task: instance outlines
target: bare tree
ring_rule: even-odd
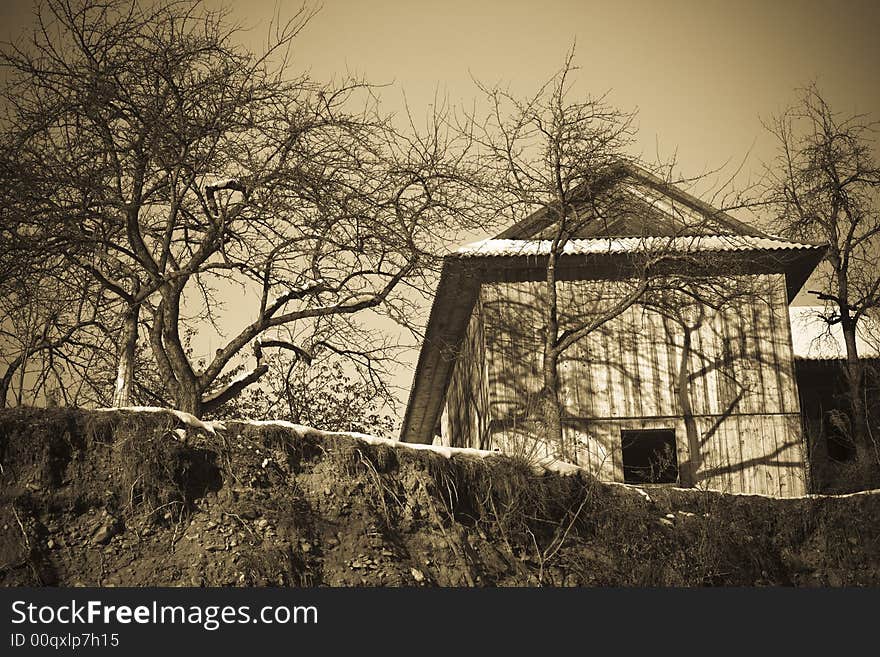
[[[422,129],[400,133],[381,112],[371,86],[356,78],[322,85],[303,75],[289,78],[290,52],[297,34],[314,14],[304,7],[287,23],[274,26],[266,52],[258,55],[240,46],[225,13],[207,10],[199,1],[165,0],[148,6],[124,0],[48,0],[38,8],[36,31],[27,39],[6,47],[0,61],[11,74],[3,95],[8,107],[4,120],[3,157],[18,176],[20,193],[9,199],[47,249],[62,253],[70,265],[88,274],[124,306],[115,402],[122,404],[129,395],[139,325],[146,324],[151,353],[168,395],[177,407],[196,414],[213,411],[266,373],[262,347],[286,348],[306,362],[322,350],[348,356],[366,358],[383,339],[357,321],[358,314],[381,312],[408,326],[412,317],[402,290],[421,284],[446,234],[476,225],[470,180],[463,171],[469,140],[445,132],[442,105]],[[211,322],[221,331],[220,306],[236,287],[250,304],[251,321],[234,333],[201,368],[187,353],[181,335],[195,320]],[[250,344],[257,364],[237,377],[226,376]]]
[[[487,120],[479,122],[478,141],[486,153],[484,167],[493,174],[497,203],[519,221],[531,238],[545,242],[546,265],[543,332],[543,384],[540,415],[549,439],[559,447],[562,458],[572,458],[573,446],[565,445],[559,389],[559,362],[565,351],[634,305],[651,304],[657,293],[678,291],[681,298],[696,298],[704,292],[721,304],[741,293],[718,295],[714,288],[721,257],[709,268],[705,256],[681,241],[711,233],[716,218],[732,219],[704,204],[695,212],[684,203],[662,209],[675,216],[662,235],[651,233],[650,218],[664,202],[666,191],[676,195],[674,185],[692,185],[697,179],[672,181],[673,163],[649,166],[626,153],[634,138],[634,115],[611,107],[604,96],[572,99],[574,50],[568,54],[562,69],[530,97],[522,101],[505,89],[478,84],[492,107]],[[628,260],[620,272],[607,272],[615,280],[602,299],[594,299],[589,313],[566,312],[559,298],[560,264],[577,238],[602,235],[602,229],[620,220],[645,224],[627,228],[640,236],[628,250]],[[500,237],[523,237],[507,232]]]
[[[478,139],[486,154],[485,167],[494,175],[496,197],[515,219],[522,219],[540,210],[553,227],[546,271],[546,314],[543,341],[543,369],[542,412],[550,439],[565,453],[558,391],[559,383],[558,363],[561,353],[591,328],[587,326],[573,326],[561,331],[557,293],[557,263],[571,237],[594,215],[583,208],[598,208],[616,188],[623,150],[633,137],[632,116],[609,107],[602,96],[571,103],[569,95],[574,70],[572,49],[562,69],[529,98],[520,99],[505,89],[477,84],[491,106],[487,120],[475,123],[481,126]],[[637,284],[631,297],[619,303],[625,304],[641,295],[641,285]]]
[[[113,315],[102,296],[94,294],[95,286],[90,288],[82,275],[77,277],[55,257],[40,262],[9,266],[15,259],[5,250],[7,276],[0,281],[0,385],[0,408],[10,403],[10,392],[15,391],[14,404],[35,404],[41,396],[47,403],[53,400],[68,403],[74,401],[68,385],[71,375],[84,374],[95,366],[94,357],[106,348],[108,330],[104,322]],[[92,359],[89,367],[83,367],[82,358]]]
[[[876,264],[880,251],[880,171],[873,152],[872,136],[878,125],[862,115],[846,116],[833,112],[816,86],[812,85],[803,90],[799,103],[768,121],[766,126],[778,141],[779,151],[775,162],[769,168],[766,201],[773,209],[778,229],[790,237],[829,244],[825,264],[817,270],[817,289],[810,292],[826,305],[822,318],[829,325],[840,324],[846,347],[846,372],[851,431],[857,454],[872,461],[880,460],[880,454],[871,439],[864,397],[864,366],[859,356],[856,335],[865,319],[880,306],[880,269]]]

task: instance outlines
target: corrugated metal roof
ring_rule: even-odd
[[[666,237],[573,239],[566,243],[563,254],[568,255],[613,254],[650,251],[701,252],[714,252],[760,250],[813,250],[825,248],[817,245],[792,242],[779,238],[738,235],[701,235],[684,237]],[[453,254],[461,258],[484,257],[539,256],[550,254],[552,240],[496,239],[483,240],[462,246]]]

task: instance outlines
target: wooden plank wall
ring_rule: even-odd
[[[793,364],[784,277],[780,274],[752,276],[747,280],[759,296],[748,296],[719,311],[703,306],[669,314],[641,306],[632,307],[573,346],[560,362],[561,390],[569,435],[578,442],[579,462],[606,479],[623,480],[620,430],[640,428],[673,428],[676,433],[682,484],[738,492],[791,496],[805,493],[800,414]],[[468,334],[484,333],[485,369],[475,363],[457,366],[449,400],[459,435],[469,437],[459,444],[485,447],[489,423],[465,418],[462,389],[479,400],[470,407],[489,414],[493,445],[523,452],[525,442],[534,443],[534,424],[529,422],[541,383],[542,282],[502,282],[483,285],[480,306]],[[606,281],[573,281],[559,284],[561,319],[602,310],[625,290],[625,283]],[[677,376],[684,360],[688,379],[688,395],[696,431],[686,431]],[[471,336],[462,357],[483,357]],[[684,331],[690,332],[690,350],[684,355]]]

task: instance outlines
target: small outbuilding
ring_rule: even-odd
[[[638,253],[659,243],[671,253],[688,254],[700,276],[747,283],[751,294],[733,295],[723,303],[697,303],[678,315],[655,303],[634,303],[575,343],[559,360],[559,391],[566,441],[576,446],[576,462],[606,481],[667,484],[786,497],[805,494],[807,468],[788,307],[823,255],[825,247],[788,241],[755,229],[642,170],[631,168],[621,184],[621,193],[630,202],[612,221],[590,222],[566,244],[557,266],[560,317],[575,318],[594,312],[637,274]],[[553,455],[533,412],[542,388],[542,335],[546,314],[546,269],[553,228],[546,212],[538,212],[490,239],[468,245],[446,256],[412,386],[401,435],[403,441],[500,450],[526,455]]]

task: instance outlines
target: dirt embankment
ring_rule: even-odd
[[[366,444],[353,438],[301,435],[284,428],[231,423],[216,434],[182,427],[172,414],[21,409],[0,412],[0,585],[272,585],[421,585],[880,585],[880,495],[784,501],[692,491],[650,490],[650,498],[628,487],[601,484],[584,475],[536,474],[528,465],[506,457],[476,458]]]

